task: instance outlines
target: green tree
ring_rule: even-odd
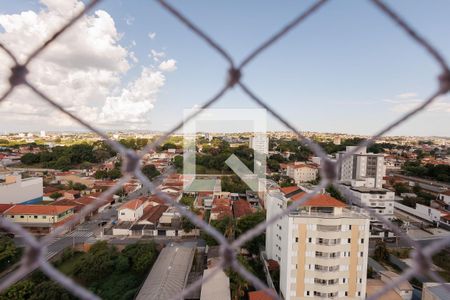
[[[40,162],[40,155],[39,155],[32,153],[25,153],[21,158],[21,162],[24,164],[28,165],[35,164]]]
[[[69,156],[65,155],[60,157],[59,157],[54,164],[54,168],[59,169],[65,171],[65,170],[69,170],[72,164],[71,163],[71,159]]]
[[[19,257],[20,253],[20,251],[16,246],[11,238],[6,236],[0,236],[0,271],[4,270],[5,269],[17,261]]]
[[[189,207],[192,211],[195,199],[193,196],[191,196],[183,195],[179,202],[181,204],[188,207]]]
[[[118,255],[116,248],[108,245],[106,241],[100,241],[91,246],[91,247],[87,254],[83,256],[81,260],[77,261],[77,263],[74,268],[76,277],[77,277],[82,281],[86,283],[93,282],[97,282],[106,276],[114,271],[115,267],[115,260]]]
[[[128,258],[131,263],[131,268],[135,273],[139,274],[143,274],[149,270],[155,261],[158,255],[157,249],[156,248],[156,244],[153,242],[148,242],[144,243],[139,243],[127,245],[121,253]]]
[[[334,198],[345,202],[346,201],[344,197],[342,195],[333,185],[329,185],[326,189],[327,194],[328,193]]]
[[[182,216],[181,221],[181,227],[184,231],[188,233],[195,229],[195,225],[190,221],[188,217],[184,216]]]
[[[120,169],[115,168],[107,172],[108,178],[112,179],[116,179],[121,177],[122,175],[121,171],[120,170]]]
[[[47,280],[38,284],[34,287],[34,291],[29,300],[76,300],[77,298],[73,296],[65,289],[56,283],[52,281]]]
[[[183,168],[183,156],[179,155],[178,155],[173,158],[173,163],[177,170],[177,172],[181,172],[181,171]]]
[[[406,184],[402,183],[395,183],[393,186],[393,187],[395,191],[396,195],[399,195],[403,193],[407,193],[409,192],[409,188]]]
[[[154,165],[150,164],[142,167],[142,173],[146,176],[147,176],[149,180],[151,180],[156,177],[160,175],[160,173],[156,168]]]
[[[94,177],[97,179],[104,179],[108,178],[108,172],[105,170],[98,170],[94,173]]]
[[[54,200],[55,200],[63,196],[63,194],[59,192],[53,192],[49,197],[53,199]]]
[[[80,191],[88,189],[87,188],[87,186],[81,183],[77,183],[79,182],[73,184],[72,189]]]
[[[23,280],[11,286],[1,295],[0,296],[0,300],[12,300],[10,299],[19,300],[28,300],[33,295],[34,289],[34,283],[30,280]]]
[[[255,227],[260,223],[265,222],[266,216],[265,212],[262,209],[252,214],[247,215],[241,218],[237,221],[236,228],[236,232],[237,236],[238,236]],[[264,247],[265,243],[265,234],[261,232],[261,234],[253,238],[247,242],[245,246],[250,252],[255,254],[258,253],[261,247]]]
[[[373,256],[375,260],[379,261],[386,262],[389,260],[389,253],[385,243],[381,241],[378,241],[376,245]]]

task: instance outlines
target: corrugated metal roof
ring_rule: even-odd
[[[150,273],[144,283],[136,299],[137,300],[160,300],[171,299],[184,289],[192,264],[196,247],[196,243],[184,243],[182,244],[171,244],[162,249]]]

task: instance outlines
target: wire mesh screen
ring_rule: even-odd
[[[232,88],[239,88],[251,99],[261,107],[265,109],[295,134],[300,142],[312,150],[323,162],[320,168],[321,181],[317,188],[308,194],[299,201],[295,202],[280,214],[276,215],[241,235],[235,240],[230,242],[218,231],[158,189],[156,185],[143,174],[140,168],[140,159],[147,153],[163,143],[172,134],[182,128],[184,124],[194,118],[201,110],[194,113],[140,151],[128,149],[97,128],[70,112],[27,79],[29,64],[60,36],[88,11],[98,4],[101,0],[93,0],[86,5],[82,11],[78,13],[24,60],[20,60],[8,48],[6,44],[0,44],[1,48],[14,62],[9,79],[9,86],[0,99],[0,105],[18,86],[25,86],[47,103],[104,139],[123,159],[122,171],[123,177],[107,190],[93,203],[85,207],[70,221],[38,240],[19,225],[4,218],[0,218],[0,227],[9,232],[22,236],[27,248],[22,258],[20,268],[0,285],[0,292],[23,278],[37,267],[53,280],[81,299],[98,299],[97,296],[57,270],[46,259],[47,245],[59,234],[76,223],[99,206],[120,189],[122,185],[134,177],[141,181],[143,185],[170,205],[175,207],[195,225],[218,241],[221,248],[221,260],[220,267],[233,269],[251,283],[255,288],[264,290],[274,298],[279,297],[259,279],[243,267],[236,258],[236,251],[248,241],[262,233],[279,218],[288,214],[328,185],[336,183],[337,169],[341,161],[356,153],[362,147],[369,146],[380,137],[427,107],[439,96],[448,93],[450,89],[450,70],[445,60],[436,49],[385,3],[379,0],[370,1],[419,46],[424,48],[429,56],[435,60],[443,71],[438,78],[438,88],[421,104],[381,130],[336,161],[331,161],[321,147],[312,140],[306,137],[270,105],[270,101],[265,101],[254,93],[240,78],[246,66],[254,60],[263,52],[281,39],[289,32],[298,27],[326,4],[327,0],[317,1],[251,52],[243,61],[237,64],[229,53],[221,46],[172,5],[162,0],[157,1],[160,5],[210,46],[211,50],[219,53],[228,64],[228,78],[221,89],[201,106],[202,109],[208,108],[220,100],[223,95]],[[413,265],[397,278],[386,285],[369,299],[376,299],[395,287],[417,275],[426,275],[433,280],[441,283],[445,282],[438,274],[431,270],[432,256],[450,244],[450,236],[424,247],[411,239],[395,225],[376,212],[366,208],[369,213],[406,241],[413,249]],[[215,275],[221,268],[216,268],[214,272],[210,273],[184,289],[175,299],[181,299]],[[444,286],[450,291],[450,287]]]

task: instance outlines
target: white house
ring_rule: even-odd
[[[121,222],[131,221],[132,222],[139,220],[143,215],[144,206],[144,200],[140,198],[139,198],[132,200],[125,203],[118,208],[118,220]]]

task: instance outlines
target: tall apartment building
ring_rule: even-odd
[[[304,203],[294,212],[281,218],[277,222],[266,229],[266,253],[268,258],[276,260],[280,266],[280,292],[283,299],[297,300],[322,299],[330,298],[335,299],[364,299],[366,294],[366,280],[369,238],[369,217],[357,208],[350,209],[342,202],[326,194],[320,194],[313,197]],[[266,199],[267,219],[285,210],[291,201],[297,201],[306,195],[296,186],[269,191]]]
[[[383,183],[383,178],[386,174],[386,170],[384,164],[384,156],[381,154],[368,153],[365,146],[356,153],[346,159],[341,162],[343,163],[339,166],[338,173],[338,180],[342,181],[346,181],[357,180],[368,178],[375,178],[375,188],[381,188]],[[337,159],[339,159],[348,152],[353,150],[357,146],[347,146],[346,151],[342,151],[337,153]]]

